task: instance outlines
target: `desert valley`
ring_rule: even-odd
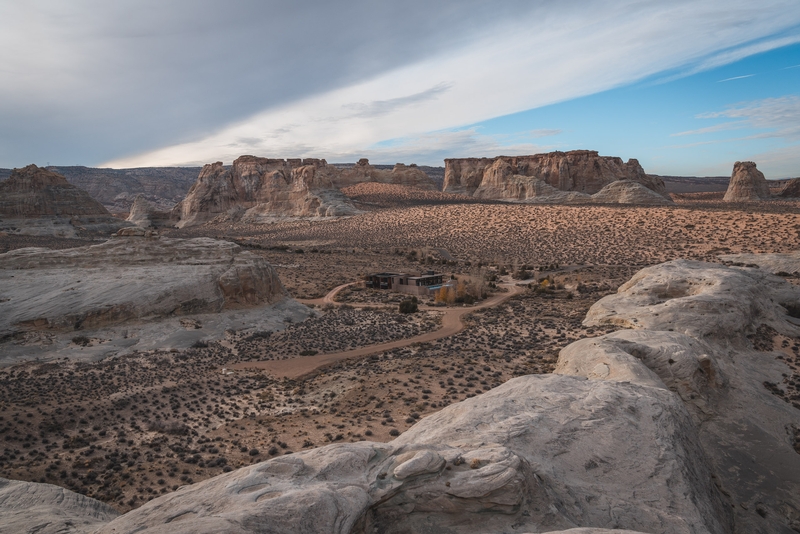
[[[196,168],[100,169],[34,166],[0,172],[0,318],[0,532],[549,532],[780,533],[800,530],[800,179],[770,183],[752,162],[736,162],[729,180],[648,175],[639,163],[582,150],[513,157],[447,159],[444,168],[411,165],[329,164],[323,159],[272,159],[249,156]]]

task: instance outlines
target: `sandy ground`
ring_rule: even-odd
[[[387,441],[430,413],[499,385],[517,375],[551,372],[560,349],[576,339],[605,334],[609,329],[585,327],[580,323],[591,305],[629,279],[640,267],[679,257],[716,261],[716,254],[744,252],[785,252],[799,248],[800,206],[790,201],[731,207],[712,199],[691,197],[670,208],[533,206],[459,201],[440,194],[394,191],[384,199],[371,187],[352,192],[370,211],[362,216],[330,221],[288,221],[266,226],[218,225],[168,232],[174,236],[205,235],[233,240],[270,259],[291,295],[309,299],[318,315],[304,323],[286,323],[284,331],[229,331],[223,339],[185,349],[141,351],[96,362],[65,360],[25,363],[0,369],[0,477],[55,483],[108,502],[122,511],[137,507],[156,496],[240,466],[327,443],[364,440]],[[529,269],[534,283],[492,307],[431,309],[407,316],[397,312],[398,295],[349,287],[326,301],[326,293],[376,270],[420,271],[434,268],[449,275],[478,277]],[[800,341],[761,330],[752,341],[761,350],[773,350],[794,370],[779,384],[765,384],[775,395],[800,408]],[[0,246],[74,246],[75,240],[23,240],[0,237]],[[553,283],[545,291],[535,282],[549,275]],[[264,361],[263,369],[253,368],[254,361]],[[334,306],[332,300],[353,308]]]

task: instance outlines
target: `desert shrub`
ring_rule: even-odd
[[[410,299],[406,299],[400,302],[399,307],[399,312],[406,314],[410,313],[414,313],[418,311],[418,303],[416,297]]]
[[[301,357],[302,356],[313,356],[317,354],[319,352],[315,350],[304,350],[299,353]]]
[[[79,335],[72,338],[72,342],[77,345],[85,346],[89,345],[90,341],[88,337],[83,335]]]

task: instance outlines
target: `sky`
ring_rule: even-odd
[[[20,167],[30,163],[122,167],[196,165],[217,161],[228,163],[243,153],[269,157],[320,157],[332,162],[352,162],[367,156],[372,163],[443,165],[443,158],[530,154],[555,150],[591,149],[607,155],[638,159],[647,172],[664,175],[728,176],[736,160],[754,160],[769,179],[800,176],[800,4],[795,0],[473,0],[405,1],[201,0],[184,1],[0,0],[0,167]]]

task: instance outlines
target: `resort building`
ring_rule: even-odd
[[[404,273],[386,272],[373,274],[366,277],[366,287],[381,290],[389,290],[421,296],[431,296],[444,285],[448,285],[451,281],[444,282],[444,275],[433,271],[429,271],[423,274],[415,275]]]

